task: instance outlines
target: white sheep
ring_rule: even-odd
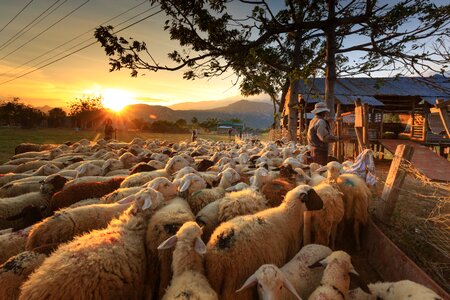
[[[47,162],[46,164],[38,168],[35,172],[31,173],[23,174],[7,174],[4,176],[0,177],[0,187],[11,182],[16,180],[21,179],[28,177],[41,176],[47,176],[58,172],[60,169],[56,166],[52,164]]]
[[[234,217],[252,214],[268,208],[266,198],[258,192],[251,189],[243,189],[245,190],[228,193],[222,198],[206,205],[196,216],[196,220],[203,228],[203,240],[207,242],[215,228],[221,223],[233,219]]]
[[[301,185],[288,192],[282,204],[278,207],[272,208],[250,215],[237,217],[221,224],[213,233],[207,245],[207,252],[205,258],[206,273],[211,285],[219,295],[220,299],[247,299],[251,296],[249,291],[243,291],[237,295],[235,292],[251,274],[255,272],[262,264],[271,263],[282,265],[299,251],[302,238],[303,214],[305,210],[315,210],[323,208],[323,202],[314,190],[309,185]]]
[[[343,251],[334,251],[327,257],[311,265],[310,268],[326,266],[320,283],[320,286],[316,288],[309,298],[311,300],[319,300],[348,299],[348,294],[351,280],[355,281],[357,285],[361,287],[363,290],[368,292],[368,288],[362,281],[352,265],[350,255]]]
[[[42,299],[69,299],[73,298],[106,299],[114,298],[127,299],[141,299],[144,294],[145,270],[145,233],[148,218],[164,202],[161,194],[151,189],[146,189],[136,195],[134,204],[117,219],[113,220],[106,229],[94,231],[76,238],[71,242],[60,246],[29,278],[22,286],[21,293],[19,299],[27,300]]]
[[[157,177],[165,177],[171,179],[173,174],[177,171],[188,165],[188,162],[183,158],[178,156],[174,156],[167,162],[164,169],[155,170],[155,171],[137,173],[129,176],[123,181],[120,187],[130,187],[141,186],[152,180]]]
[[[344,205],[342,197],[344,195],[339,191],[329,184],[324,182],[313,187],[322,200],[324,204],[322,209],[317,211],[305,212],[304,225],[304,246],[310,243],[311,233],[314,233],[314,243],[329,246],[334,249],[338,225],[342,220],[344,216]],[[309,225],[308,220],[312,220]]]
[[[87,162],[85,163],[84,163],[75,169],[77,172],[76,178],[87,176],[95,176],[100,175],[102,174],[102,170],[101,166],[99,166],[91,162]]]
[[[349,293],[349,299],[352,300],[378,300],[376,299],[391,300],[403,299],[414,300],[442,300],[444,299],[430,289],[418,283],[408,280],[404,280],[396,282],[378,282],[373,284],[369,284],[368,288],[372,294],[369,294],[360,289],[351,290]]]
[[[100,198],[101,203],[113,203],[125,198],[138,192],[143,188],[140,187],[134,187],[130,188],[120,188]]]
[[[210,286],[207,279],[204,274],[203,257],[202,257],[206,250],[206,246],[201,239],[202,231],[200,227],[194,222],[185,222],[177,232],[177,233],[162,243],[158,248],[160,250],[174,247],[172,266],[173,276],[170,285],[167,289],[163,299],[175,299],[180,297],[180,295],[189,295],[188,299],[217,300],[217,294]]]
[[[175,234],[184,223],[190,221],[194,221],[195,218],[188,204],[184,199],[178,197],[171,200],[163,207],[155,213],[149,222],[146,234],[146,243],[148,259],[147,271],[148,279],[146,290],[146,294],[155,299],[161,299],[165,290],[170,283],[172,275],[171,267],[172,257],[172,250],[158,251],[157,248],[163,241]]]
[[[12,257],[6,262],[2,265],[0,265],[0,299],[14,300],[18,299],[20,290],[20,286],[27,280],[29,275],[38,267],[42,264],[44,260],[47,256],[43,254],[38,253],[29,251],[25,251],[13,257]]]
[[[25,249],[31,251],[35,251],[48,254],[55,249],[62,243],[72,240],[75,236],[83,234],[92,230],[105,228],[111,220],[119,216],[131,205],[125,202],[124,204],[120,203],[106,204],[96,204],[80,206],[75,208],[69,208],[58,211],[52,216],[43,220],[32,227],[27,239]]]
[[[22,230],[16,231],[15,232],[5,233],[0,235],[0,264],[2,264],[6,261],[11,257],[16,255],[24,251],[25,251],[25,246],[27,238],[31,228],[29,227]]]
[[[247,288],[258,283],[258,292],[260,299],[284,300],[301,299],[307,299],[314,290],[319,286],[322,276],[324,268],[309,268],[309,266],[322,259],[328,256],[332,253],[331,249],[325,246],[315,244],[311,244],[305,246],[287,263],[280,269],[276,266],[272,264],[262,265],[254,274],[250,276],[241,288],[237,292]]]

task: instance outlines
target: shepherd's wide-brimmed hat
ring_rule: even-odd
[[[315,106],[314,110],[311,111],[311,113],[316,114],[323,112],[330,112],[330,108],[329,110],[324,102],[319,102],[315,104]]]

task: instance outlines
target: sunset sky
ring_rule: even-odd
[[[117,31],[159,11],[159,7],[151,7],[148,0],[2,0],[0,4],[0,100],[8,100],[18,96],[24,102],[37,106],[48,105],[53,107],[64,106],[78,98],[85,96],[103,96],[107,106],[117,105],[119,98],[121,105],[132,103],[144,103],[158,105],[169,105],[181,102],[193,102],[210,100],[231,99],[239,100],[243,98],[239,93],[235,74],[226,74],[219,78],[190,81],[182,79],[183,70],[176,72],[146,72],[144,77],[132,78],[128,69],[117,72],[109,72],[108,58],[93,36],[94,29],[100,25],[113,25]],[[163,65],[174,66],[173,62],[167,58],[167,53],[179,48],[177,41],[171,41],[162,27],[166,16],[161,12],[123,31],[119,35],[146,42],[149,50],[157,62]],[[250,10],[242,3],[235,7],[230,7],[230,14],[244,16]],[[274,7],[282,5],[283,0],[268,1]],[[447,0],[432,1],[439,5],[445,4]],[[267,95],[259,95],[258,99],[269,99]],[[389,76],[389,74],[382,74],[378,76]]]
[[[46,67],[10,82],[9,81],[95,41],[93,34],[94,28],[101,24],[110,24],[120,29],[159,10],[150,6],[149,1],[135,0],[123,0],[119,1],[105,0],[41,0],[37,1],[27,0],[5,0],[0,3],[0,100],[19,96],[23,101],[36,106],[49,105],[54,107],[64,105],[84,95],[102,94],[106,100],[127,99],[131,102],[142,102],[150,104],[167,105],[179,102],[213,100],[228,98],[242,99],[237,87],[233,85],[237,78],[232,75],[206,80],[189,81],[182,79],[182,72],[147,72],[145,76],[131,78],[127,69],[117,72],[109,72],[108,58],[98,43]],[[170,41],[167,33],[162,30],[164,14],[160,13],[119,33],[124,36],[146,41],[151,53],[158,61],[173,65],[166,54],[177,47],[176,41]],[[56,9],[38,24],[39,18],[31,26],[30,23],[42,13],[47,14]],[[137,7],[118,17],[121,14],[137,5]],[[69,44],[57,47],[73,39]],[[23,9],[17,17],[12,19]]]

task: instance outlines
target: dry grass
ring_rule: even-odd
[[[438,283],[446,290],[450,291],[450,201],[450,184],[431,182],[410,165],[403,165],[408,174],[401,188],[394,213],[389,224],[378,222],[385,234],[392,240],[414,261]],[[390,161],[386,162],[377,162],[377,174],[381,180],[386,178],[389,169]],[[375,210],[381,200],[377,199],[371,204],[371,209]],[[381,195],[383,183],[379,184],[377,194]]]

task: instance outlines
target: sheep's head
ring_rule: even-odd
[[[346,282],[347,291],[350,285],[350,281],[352,281],[364,291],[370,294],[370,290],[360,277],[354,268],[351,262],[351,256],[344,251],[335,251],[325,258],[318,261],[309,266],[309,268],[322,267],[324,265],[325,269],[324,273],[332,269],[336,270],[343,275],[343,277]]]
[[[53,159],[59,156],[63,153],[63,150],[58,147],[59,148],[52,149],[50,152],[50,159]]]
[[[148,210],[149,211],[153,211],[157,208],[164,202],[164,198],[162,194],[159,192],[151,188],[146,188],[135,194],[132,198],[133,200],[134,198],[134,203],[132,211],[135,214],[139,212]]]
[[[57,192],[60,191],[68,180],[64,177],[58,174],[54,174],[48,176],[41,182],[40,191],[43,194],[48,195],[52,195]]]
[[[240,180],[240,176],[238,172],[232,168],[230,167],[228,168],[227,168],[223,171],[218,174],[220,175],[218,175],[220,179],[219,186],[223,188],[227,188],[231,186],[234,183]]]
[[[103,172],[102,171],[101,167],[98,166],[91,163],[84,163],[75,169],[77,172],[76,178],[87,176],[97,176],[101,174]]]
[[[165,200],[169,200],[176,196],[178,191],[178,186],[165,177],[157,177],[149,182],[146,186],[162,193],[165,199]]]
[[[161,169],[163,169],[165,167],[165,163],[158,160],[150,160],[147,164],[152,167],[158,170]]]
[[[174,156],[168,161],[165,167],[165,170],[171,175],[177,171],[183,169],[181,168],[185,167],[189,165],[189,162],[182,157],[180,156]]]
[[[178,171],[173,174],[175,175],[174,179],[180,179],[186,175],[192,173],[198,174],[196,170],[192,167],[191,166],[187,166],[185,167],[184,167]]]
[[[41,174],[41,175],[45,176],[57,173],[57,172],[61,170],[56,166],[52,164],[48,164],[41,166],[37,171],[36,169],[35,175]]]
[[[293,294],[297,299],[301,299],[294,287],[291,283],[285,276],[281,270],[276,266],[272,264],[265,264],[260,267],[257,271],[248,278],[241,288],[236,291],[237,293],[245,289],[253,286],[258,284],[257,288],[260,300],[261,299],[267,300],[272,299],[281,299],[282,297],[281,293],[283,288],[285,288]]]
[[[119,160],[113,158],[109,158],[111,159],[106,160],[102,167],[102,175],[106,175],[107,173],[111,171],[120,169],[124,167],[123,163]]]
[[[119,161],[122,163],[124,168],[129,168],[138,162],[138,158],[133,154],[129,152],[126,152],[119,157]]]
[[[286,194],[284,202],[289,203],[293,203],[299,200],[306,205],[307,210],[319,210],[323,208],[323,201],[314,189],[315,188],[305,184],[303,184],[298,186],[291,190]]]
[[[200,176],[196,174],[191,173],[186,175],[179,180],[179,189],[178,189],[180,193],[186,193],[191,194],[199,190],[204,189],[206,188],[207,184],[205,180]]]
[[[192,242],[194,245],[194,250],[198,253],[203,255],[206,251],[206,246],[201,238],[202,233],[202,229],[200,228],[198,224],[192,221],[188,221],[183,224],[180,228],[176,234],[166,240],[158,246],[158,250],[168,249],[174,247],[178,240],[182,240],[186,242]]]

